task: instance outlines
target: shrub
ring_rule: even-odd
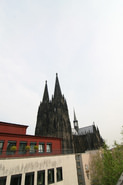
[[[34,148],[36,150],[38,150],[38,145],[35,145]]]
[[[25,148],[26,151],[29,151],[30,149],[30,145],[27,145]]]
[[[13,146],[9,149],[12,151],[16,151],[17,150],[16,146]]]

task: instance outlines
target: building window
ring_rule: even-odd
[[[39,143],[39,147],[38,150],[39,148],[39,153],[44,153],[44,143]]]
[[[62,167],[60,167],[56,169],[57,171],[57,181],[62,181],[63,179],[62,171]]]
[[[25,154],[26,152],[26,150],[27,142],[20,142],[19,149],[19,154]]]
[[[52,144],[51,143],[47,143],[46,150],[47,153],[51,153],[52,151]]]
[[[78,174],[81,174],[81,170],[82,169],[78,168],[77,169]]]
[[[76,155],[76,160],[80,160],[80,155]]]
[[[48,184],[50,184],[54,183],[54,169],[48,169]]]
[[[25,185],[34,185],[34,172],[30,172],[32,173],[26,173],[25,178]]]
[[[0,177],[0,185],[6,185],[6,177]]]
[[[36,144],[36,142],[31,142],[30,145],[30,153],[35,153],[35,151],[34,147]]]
[[[11,176],[11,180],[10,185],[21,185],[21,176],[23,175],[20,174],[18,175],[13,175]]]
[[[16,146],[16,141],[8,141],[7,148],[7,154],[9,155],[10,154],[14,154],[15,152],[16,151],[12,151],[11,147],[12,149],[12,146]]]
[[[2,154],[3,147],[4,141],[0,141],[0,154]]]
[[[37,174],[37,185],[45,185],[45,171],[43,169],[42,171],[38,171]]]
[[[82,181],[82,175],[78,175],[78,180],[81,181]]]
[[[77,162],[77,167],[80,167],[80,162]]]

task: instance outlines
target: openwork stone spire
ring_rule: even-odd
[[[47,84],[47,82],[46,81],[45,88],[42,102],[40,104],[38,111],[36,126],[35,131],[35,135],[37,136],[52,137],[61,138],[62,140],[61,146],[62,148],[62,152],[65,153],[72,153],[73,151],[73,146],[72,137],[71,126],[68,112],[66,100],[65,99],[61,92],[60,86],[59,83],[58,76],[56,73],[56,78],[54,92],[54,97],[50,101],[49,98]]]
[[[74,112],[74,122],[78,122],[76,118],[75,109]]]
[[[36,126],[35,131],[35,135],[38,136],[50,137],[61,138],[62,142],[61,145],[63,154],[64,153],[73,153],[74,150],[76,153],[80,153],[84,152],[88,150],[98,149],[103,144],[103,140],[100,135],[98,129],[91,129],[95,131],[82,134],[81,132],[83,129],[79,127],[75,112],[74,110],[74,128],[77,132],[79,134],[72,135],[72,131],[69,116],[66,100],[65,99],[61,92],[60,86],[59,83],[58,76],[56,73],[56,78],[54,92],[54,97],[50,101],[49,98],[48,89],[47,85],[47,81],[46,81],[43,98],[42,102],[41,102],[38,110]],[[91,128],[95,128],[94,124]],[[74,144],[74,148],[73,150],[73,146]],[[86,129],[83,130],[86,131]]]
[[[76,117],[75,110],[74,111],[74,119],[73,124],[74,122],[74,127],[78,133],[79,128],[78,123],[78,121]]]
[[[43,98],[42,102],[45,103],[49,102],[49,96],[47,84],[47,80],[45,83],[45,86]]]
[[[56,80],[55,85],[54,96],[55,100],[57,98],[61,98],[62,97],[60,85],[59,86],[58,74],[56,72]]]

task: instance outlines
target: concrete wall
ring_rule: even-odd
[[[83,153],[82,152],[81,157],[83,168],[83,174],[85,182],[86,185],[91,185],[90,178],[90,171],[89,166],[91,157],[96,154],[98,150],[91,150],[93,151],[89,151],[85,153]]]
[[[123,173],[122,173],[116,185],[123,185]]]
[[[37,157],[23,158],[5,159],[0,159],[0,177],[5,176],[7,176],[7,180],[6,185],[10,185],[10,183],[11,175],[20,174],[22,174],[22,178],[21,185],[24,185],[25,179],[25,173],[32,172],[34,172],[34,185],[37,185],[37,171],[41,170],[45,170],[45,184],[47,185],[47,170],[51,168],[54,168],[55,172],[55,183],[52,184],[58,185],[56,184],[63,185],[78,185],[77,174],[76,170],[76,166],[75,155],[73,154],[70,155],[51,156],[47,157]],[[56,168],[58,167],[62,167],[63,175],[63,180],[59,182],[56,182]]]

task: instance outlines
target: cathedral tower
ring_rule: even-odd
[[[35,135],[39,136],[54,137],[58,137],[62,139],[62,149],[63,153],[69,153],[73,152],[73,146],[72,137],[71,126],[69,118],[68,109],[66,101],[63,95],[62,94],[58,78],[58,76],[56,73],[56,78],[55,85],[54,94],[51,101],[49,100],[49,96],[47,84],[46,82],[45,86],[44,93],[42,101],[40,104],[38,111],[36,127],[35,131]]]

